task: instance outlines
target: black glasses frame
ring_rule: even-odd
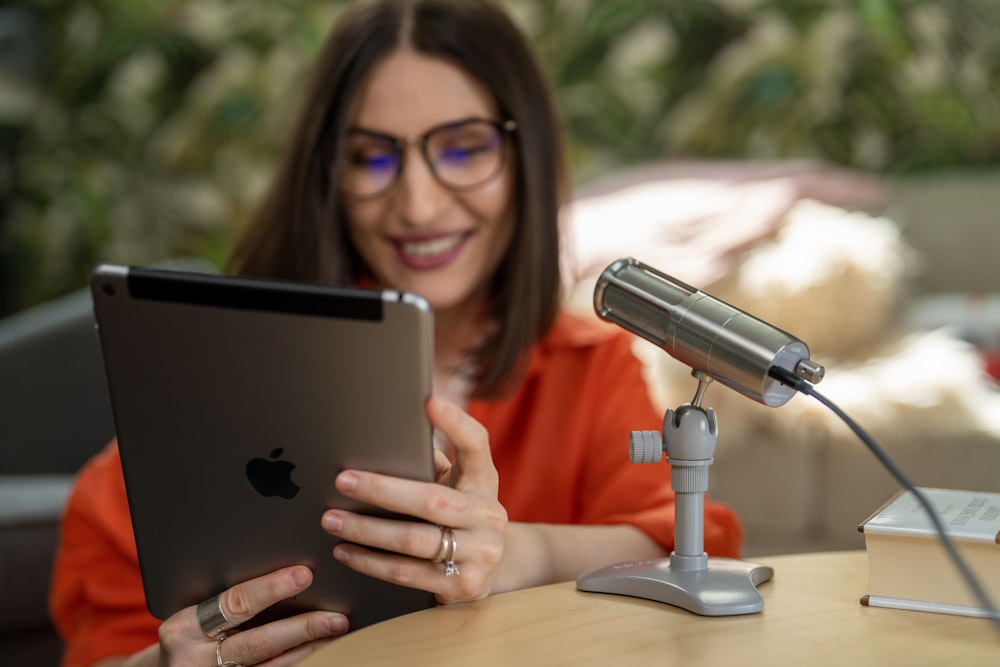
[[[392,144],[397,157],[397,164],[392,178],[382,189],[370,194],[361,195],[345,190],[341,185],[340,190],[343,195],[356,200],[376,199],[387,194],[399,180],[403,170],[407,148],[417,145],[425,162],[435,179],[444,187],[450,190],[460,192],[471,191],[488,183],[500,173],[507,157],[507,151],[502,149],[500,158],[494,171],[484,179],[473,184],[462,186],[456,185],[442,179],[428,151],[429,140],[436,134],[471,123],[484,123],[494,127],[503,142],[518,129],[515,120],[496,121],[482,118],[470,117],[437,125],[422,134],[400,137],[363,128],[349,128],[348,134],[362,135],[384,140]]]

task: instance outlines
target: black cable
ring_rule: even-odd
[[[985,613],[985,617],[992,622],[995,630],[1000,636],[1000,612],[990,599],[982,585],[958,552],[946,531],[937,513],[924,495],[872,437],[858,424],[833,402],[815,390],[813,385],[783,368],[772,366],[769,371],[770,376],[801,393],[814,398],[833,412],[854,432],[879,460],[893,477],[907,490],[913,494],[931,520],[941,543]]]

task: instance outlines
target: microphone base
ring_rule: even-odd
[[[671,465],[671,482],[675,503],[674,550],[669,558],[623,563],[603,567],[581,575],[576,582],[578,590],[639,597],[679,607],[703,616],[727,616],[760,613],[763,608],[763,599],[756,587],[774,576],[771,567],[729,558],[709,557],[704,550],[704,495],[708,488],[708,468],[712,463],[717,441],[718,425],[713,409],[700,407],[701,400],[711,379],[705,372],[694,370],[693,375],[700,384],[693,402],[665,412],[662,432],[633,432],[629,450],[633,463],[656,463],[660,457],[649,451],[649,444],[658,442]]]
[[[773,578],[773,567],[729,558],[707,558],[705,568],[687,569],[671,564],[676,554],[670,558],[624,563],[603,567],[581,575],[575,583],[580,591],[606,593],[643,598],[678,607],[703,616],[728,616],[758,613],[762,611],[764,602],[756,586]]]

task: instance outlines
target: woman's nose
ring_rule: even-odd
[[[430,166],[417,146],[410,146],[405,154],[397,188],[400,211],[406,224],[414,226],[425,226],[437,220],[451,201],[451,192],[440,184],[432,171]]]

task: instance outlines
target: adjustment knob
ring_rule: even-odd
[[[629,441],[629,455],[632,463],[658,463],[662,460],[663,448],[662,436],[659,431],[631,431]]]

